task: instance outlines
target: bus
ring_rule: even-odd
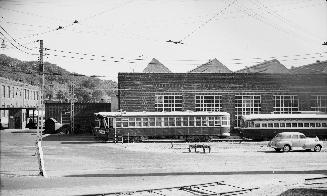
[[[246,115],[242,116],[241,121],[241,128],[240,132],[243,137],[255,140],[268,140],[274,137],[277,133],[284,132],[301,132],[307,136],[312,137],[327,138],[327,113],[322,113],[298,112],[300,113],[288,114],[254,114]]]
[[[149,139],[176,139],[188,141],[208,141],[213,138],[230,137],[230,114],[226,112],[197,112],[187,111],[183,112],[175,111],[173,112],[103,112],[95,113],[95,123],[94,132],[95,136],[103,140],[108,140],[112,139],[116,142],[117,137],[133,142],[134,141],[143,141]]]

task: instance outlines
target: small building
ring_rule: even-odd
[[[30,119],[34,122],[37,111],[36,110],[41,104],[41,92],[39,87],[20,82],[15,81],[0,77],[0,114],[1,124],[2,128],[21,129],[25,129],[28,122],[29,124],[28,119]]]

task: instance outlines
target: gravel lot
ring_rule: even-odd
[[[173,187],[212,182],[221,181],[244,188],[260,188],[246,195],[277,195],[282,193],[286,195],[291,193],[285,191],[293,188],[294,192],[305,191],[309,188],[313,188],[326,191],[327,187],[326,182],[318,188],[305,184],[304,178],[323,177],[327,176],[327,151],[325,147],[320,153],[298,150],[286,153],[278,153],[267,147],[267,142],[256,142],[234,143],[227,142],[203,143],[211,146],[211,153],[188,151],[188,143],[124,143],[100,143],[89,136],[46,136],[42,141],[47,178],[38,176],[38,166],[35,154],[35,133],[15,133],[7,131],[1,131],[1,195],[70,195],[104,193]],[[325,141],[323,146],[327,147],[327,143]]]

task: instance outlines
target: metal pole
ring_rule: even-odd
[[[70,88],[71,88],[71,92],[70,101],[71,102],[70,107],[71,105],[70,112],[70,117],[71,133],[73,136],[74,132],[74,97],[75,99],[74,94],[74,82],[72,82]]]

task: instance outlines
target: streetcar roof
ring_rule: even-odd
[[[327,114],[325,113],[315,113],[307,114],[309,113],[305,113],[303,114],[256,114],[244,115],[241,117],[245,120],[258,120],[275,119],[327,119]]]
[[[182,111],[175,111],[171,112],[101,112],[95,113],[96,116],[111,117],[118,117],[122,116],[126,117],[127,116],[230,116],[230,114],[226,112],[204,112]]]

